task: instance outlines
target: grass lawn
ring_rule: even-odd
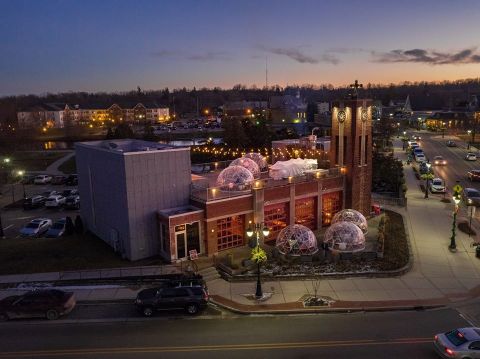
[[[93,269],[150,265],[156,265],[161,263],[160,259],[148,259],[132,262],[120,258],[108,245],[98,238],[91,234],[80,235],[76,234],[71,236],[52,239],[42,238],[29,239],[21,238],[0,240],[0,275],[9,274],[52,272],[70,270]]]
[[[75,156],[73,156],[60,165],[58,169],[64,173],[67,174],[73,174],[77,173],[76,163],[75,158]]]
[[[24,152],[17,152],[11,156],[11,168],[16,170],[33,171],[41,171],[45,170],[48,166],[57,160],[65,156],[67,154],[64,152],[42,151],[31,151],[26,151]]]

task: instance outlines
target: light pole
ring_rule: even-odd
[[[400,122],[397,122],[397,131],[398,129],[397,138],[401,137],[400,136]]]
[[[402,150],[405,150],[406,141],[407,141],[406,135],[406,131],[403,131],[402,147]]]
[[[444,138],[445,132],[445,127],[446,123],[444,122],[442,122],[442,138]]]
[[[24,183],[23,179],[21,180],[23,192],[23,197],[25,200],[26,196],[25,187],[25,183]],[[25,172],[22,170],[20,170],[17,172],[19,177],[22,178]]]
[[[263,297],[263,295],[260,278],[260,269],[261,263],[266,260],[266,255],[264,250],[260,246],[260,236],[268,237],[269,233],[269,229],[265,226],[260,223],[257,223],[252,226],[249,226],[246,233],[249,238],[252,238],[254,234],[256,240],[252,250],[252,259],[256,262],[257,266],[257,278],[256,289],[255,296],[257,300]]]
[[[430,171],[431,165],[428,161],[426,164],[427,169],[427,173],[425,175],[426,183],[425,194],[424,198],[427,199],[428,199],[429,183],[430,178],[431,174]]]
[[[467,141],[467,150],[469,150],[471,145],[470,138],[470,136],[472,132],[471,130],[467,130],[468,136],[469,137]]]
[[[456,218],[460,201],[460,199],[456,193],[453,197],[453,198],[455,205],[453,213],[453,219],[452,230],[451,241],[449,247],[450,251],[455,252],[456,252],[456,244],[455,240],[456,236]]]

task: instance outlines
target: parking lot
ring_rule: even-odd
[[[24,210],[22,207],[23,190],[25,190],[25,196],[30,197],[48,191],[53,191],[62,192],[67,189],[77,189],[77,186],[53,185],[49,184],[43,185],[25,184],[18,183],[13,186],[8,186],[0,198],[1,207],[9,205],[14,200],[17,205],[9,209],[2,208],[1,213],[2,224],[4,229],[4,233],[7,238],[20,238],[19,232],[22,227],[35,218],[49,218],[53,222],[63,217],[70,216],[73,221],[79,213],[79,210],[71,209],[65,209],[64,207],[56,208],[49,208],[43,207]]]

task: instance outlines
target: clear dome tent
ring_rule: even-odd
[[[260,174],[260,169],[258,165],[252,159],[243,157],[233,160],[230,164],[230,166],[241,166],[245,168],[251,172],[254,177],[258,177]]]
[[[251,185],[254,180],[254,178],[251,172],[245,168],[241,166],[231,166],[221,171],[217,178],[216,184],[219,188],[223,190],[234,191],[239,191],[251,189]]]
[[[268,168],[268,164],[266,160],[261,154],[253,152],[248,153],[242,157],[247,158],[253,160],[258,166],[260,170],[261,171],[265,170]]]
[[[339,222],[349,222],[353,223],[359,227],[365,235],[368,231],[368,226],[366,218],[358,211],[351,209],[345,209],[336,213],[333,218],[331,223],[333,224]]]
[[[318,251],[318,247],[316,238],[313,232],[308,228],[302,225],[294,224],[295,225],[290,225],[281,230],[276,241],[275,246],[281,254],[288,254],[293,256],[312,255]]]
[[[345,222],[338,222],[331,225],[325,232],[324,241],[332,251],[347,252],[356,252],[361,251],[365,249],[365,239],[364,235],[359,227],[353,223],[343,221]]]

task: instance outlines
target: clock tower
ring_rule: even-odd
[[[330,162],[332,167],[337,166],[343,169],[346,175],[345,193],[344,198],[344,208],[349,208],[357,210],[365,215],[369,215],[371,208],[372,159],[372,101],[370,100],[357,98],[357,89],[362,86],[356,80],[355,85],[350,85],[354,89],[354,93],[349,100],[337,101],[332,103],[332,127],[330,153]]]

